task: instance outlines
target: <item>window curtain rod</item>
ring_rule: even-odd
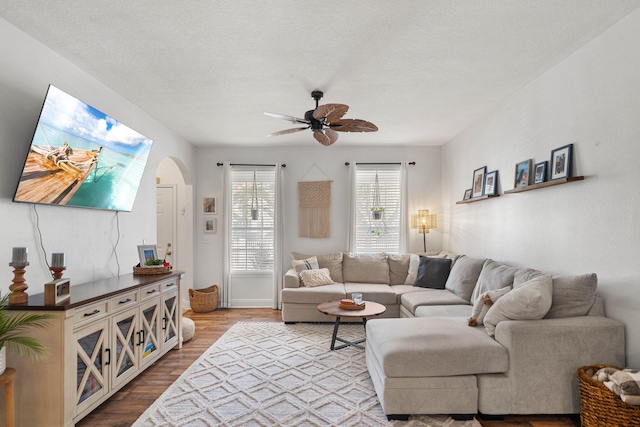
[[[273,164],[233,164],[232,162],[231,166],[248,166],[252,167],[267,166],[274,167],[277,165]],[[218,161],[217,166],[223,166],[224,164],[219,162]],[[284,164],[280,165],[284,168],[286,167],[286,164]]]
[[[380,163],[356,163],[356,165],[399,165],[402,163],[396,162],[386,163],[382,162]],[[411,165],[415,165],[416,164],[415,160],[414,162],[410,162],[407,164]],[[350,164],[349,162],[345,162],[345,166],[349,166]]]

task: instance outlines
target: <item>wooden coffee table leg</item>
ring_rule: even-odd
[[[338,316],[337,315],[336,320],[334,326],[334,328],[332,338],[330,349],[333,350],[334,350],[336,338],[337,338],[337,334],[340,323],[340,317]]]

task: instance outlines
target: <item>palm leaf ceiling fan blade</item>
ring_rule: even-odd
[[[313,131],[314,138],[324,146],[328,146],[334,143],[338,138],[338,134],[330,129],[325,129],[321,130],[317,130]]]
[[[265,115],[272,117],[289,121],[295,124],[305,124],[308,126],[283,130],[273,133],[267,136],[272,136],[283,135],[302,131],[308,129],[312,130],[315,139],[323,145],[328,146],[336,142],[338,138],[338,132],[373,132],[378,130],[377,126],[367,121],[358,119],[342,119],[349,109],[349,106],[342,104],[332,104],[318,105],[319,101],[323,96],[323,92],[316,90],[311,93],[312,98],[316,101],[316,108],[305,112],[304,119],[276,113],[264,112]]]
[[[294,133],[309,129],[309,126],[305,127],[303,127],[287,129],[280,131],[267,135],[267,137],[282,135]]]
[[[336,131],[347,132],[373,132],[378,130],[377,126],[367,121],[359,119],[344,119],[333,122],[329,125],[331,129]]]
[[[289,121],[293,123],[296,123],[309,124],[308,120],[298,118],[291,116],[275,113],[268,112],[264,112],[262,113],[266,115],[272,117]]]
[[[349,108],[349,106],[342,104],[326,104],[317,107],[313,113],[313,117],[318,120],[325,118],[327,123],[330,123],[334,121],[338,120],[345,115]]]

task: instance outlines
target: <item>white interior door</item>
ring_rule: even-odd
[[[177,222],[176,221],[176,190],[175,186],[169,185],[164,186],[157,186],[157,243],[157,250],[159,259],[165,259],[173,265],[177,264],[178,243],[176,237]],[[165,253],[168,243],[172,244],[170,249],[171,255],[166,255]]]

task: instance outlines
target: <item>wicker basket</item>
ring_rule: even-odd
[[[195,290],[193,289],[189,289],[190,306],[193,312],[202,313],[210,312],[216,310],[218,303],[218,285],[213,285],[207,288]]]
[[[166,274],[171,272],[172,268],[171,266],[167,266],[157,265],[159,266],[133,267],[133,275],[151,275]]]
[[[612,426],[621,427],[640,426],[640,406],[629,405],[622,401],[621,398],[607,388],[603,383],[593,379],[592,377],[598,370],[608,366],[604,365],[583,366],[578,371],[578,375],[581,399],[581,409],[580,413],[581,423],[582,427],[597,427]]]

